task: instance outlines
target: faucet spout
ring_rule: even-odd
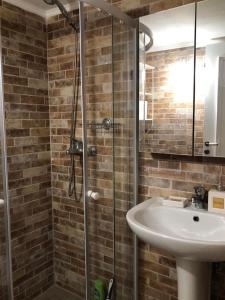
[[[193,207],[197,209],[204,209],[205,207],[204,208],[207,198],[206,200],[207,196],[207,192],[205,188],[201,186],[198,186],[194,187],[195,194],[192,197],[192,207]]]

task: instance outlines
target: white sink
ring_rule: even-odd
[[[225,216],[212,213],[206,211],[187,208],[178,208],[162,206],[162,198],[152,198],[132,208],[127,214],[127,221],[132,231],[142,240],[157,248],[167,251],[176,257],[177,261],[178,281],[178,292],[180,300],[204,300],[209,299],[210,290],[206,288],[206,282],[210,280],[210,266],[209,262],[225,261]]]
[[[176,208],[164,206],[163,207],[161,198],[155,198],[146,201],[132,208],[127,214],[127,220],[130,227],[135,234],[142,240],[154,246],[169,252],[174,256],[192,260],[205,261],[221,261],[225,260],[225,216],[212,213],[206,211],[187,208]]]

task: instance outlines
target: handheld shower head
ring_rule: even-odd
[[[57,5],[57,6],[61,12],[62,14],[68,22],[75,30],[76,31],[78,31],[78,28],[69,15],[68,11],[66,9],[63,5],[59,0],[43,0],[46,4],[51,5]]]

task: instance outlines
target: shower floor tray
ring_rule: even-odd
[[[33,300],[76,300],[74,295],[58,287],[54,286],[50,288],[44,293],[38,297]]]

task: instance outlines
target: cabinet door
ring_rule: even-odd
[[[149,150],[153,153],[188,155],[192,155],[193,147],[193,106],[194,84],[195,25],[195,3],[193,3],[166,10],[160,11],[140,18],[140,22],[149,27],[152,32],[153,38],[153,45],[145,54],[145,59],[140,60],[140,143],[141,149]],[[143,36],[141,36],[140,46],[143,44]]]
[[[195,102],[195,155],[214,156],[221,157],[225,157],[225,83],[225,20],[224,16],[225,12],[225,0],[207,0],[198,2],[197,7],[197,27],[196,31],[197,35],[196,40],[196,79]]]

